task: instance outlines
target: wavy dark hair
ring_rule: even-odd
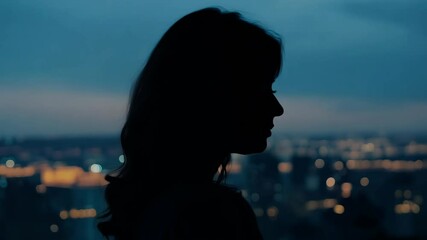
[[[230,144],[227,140],[227,134],[229,130],[228,117],[233,110],[229,103],[236,100],[236,95],[247,82],[240,76],[247,68],[262,67],[275,79],[280,73],[282,62],[282,42],[276,34],[244,19],[240,13],[227,11],[221,8],[210,7],[193,12],[176,21],[161,38],[153,50],[135,84],[129,102],[127,118],[121,132],[121,143],[125,161],[119,170],[105,176],[108,183],[105,192],[107,210],[99,218],[98,228],[105,237],[114,236],[118,239],[130,239],[138,217],[144,209],[156,195],[178,183],[205,182],[222,184],[226,176],[226,167],[231,158]]]

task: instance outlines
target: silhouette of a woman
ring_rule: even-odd
[[[247,21],[237,12],[231,12],[218,8],[206,8],[191,13],[181,18],[168,29],[152,52],[133,88],[126,121],[121,131],[121,143],[126,161],[116,174],[107,175],[106,179],[109,183],[106,188],[105,195],[108,208],[98,225],[100,232],[115,239],[148,239],[153,240],[168,239],[262,239],[255,216],[248,202],[243,198],[238,189],[225,185],[226,165],[231,161],[230,153],[250,154],[264,151],[273,126],[273,118],[283,114],[283,109],[274,95],[272,85],[281,70],[282,60],[282,43],[278,36],[254,23]]]

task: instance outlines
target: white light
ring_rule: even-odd
[[[369,179],[366,177],[362,177],[360,180],[360,184],[365,187],[368,186],[369,182]]]
[[[343,205],[338,204],[334,206],[334,209],[333,209],[336,214],[343,214],[345,211],[345,209]]]
[[[58,232],[59,228],[58,225],[54,224],[50,225],[50,230],[55,233]]]
[[[120,163],[124,163],[125,157],[124,159],[124,155],[120,155],[119,157],[119,161]]]
[[[247,190],[242,189],[241,192],[242,196],[245,198],[249,197],[248,196],[248,194]]]
[[[15,162],[11,159],[10,159],[6,161],[6,166],[10,168],[13,168],[15,166]]]
[[[344,165],[343,162],[339,161],[336,161],[334,164],[334,166],[335,170],[339,171],[343,169]]]
[[[90,168],[90,171],[94,173],[100,173],[102,170],[102,166],[98,164],[92,164]]]
[[[330,188],[334,187],[334,186],[336,182],[334,178],[333,177],[329,177],[326,181],[326,186]]]
[[[314,161],[316,162],[314,163],[316,168],[323,168],[325,164],[324,160],[322,159],[318,159]]]

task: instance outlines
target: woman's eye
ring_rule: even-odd
[[[277,91],[276,90],[272,90],[272,92],[274,95]]]

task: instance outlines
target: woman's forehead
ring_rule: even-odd
[[[240,60],[234,62],[237,71],[239,71],[238,75],[243,75],[250,76],[258,78],[265,78],[269,79],[272,83],[277,76],[277,74],[280,70],[280,63],[276,61],[270,56],[266,54],[258,54],[260,55],[255,55],[241,56]]]
[[[268,68],[264,67],[261,65],[254,65],[252,66],[250,65],[246,67],[238,69],[238,71],[236,75],[237,81],[242,81],[243,84],[248,85],[262,86],[266,86],[270,87],[274,82],[276,78],[276,72],[272,72],[272,68]]]

